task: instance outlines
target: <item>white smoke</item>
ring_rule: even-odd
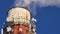
[[[26,6],[30,4],[30,1],[28,0],[16,0],[15,3],[15,5]]]
[[[26,6],[30,4],[32,2],[38,3],[39,5],[43,6],[47,6],[51,5],[60,6],[60,0],[16,0],[15,3],[17,5],[21,5]]]
[[[27,7],[26,6],[31,10],[32,9],[35,11],[31,12],[33,11],[30,12],[34,15],[36,15],[36,6],[35,5],[37,4],[41,7],[51,6],[55,6],[60,7],[60,0],[16,0],[15,3],[15,5]],[[33,6],[31,9],[30,6],[29,5],[33,2],[35,3],[31,5],[33,5]]]

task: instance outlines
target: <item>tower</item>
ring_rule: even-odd
[[[10,9],[9,9],[7,18],[6,19],[7,24],[8,22],[7,27],[3,27],[2,30],[3,28],[3,32],[1,33],[6,34],[36,34],[35,28],[36,30],[36,24],[35,26],[36,19],[32,18],[32,20],[30,19],[31,15],[30,17],[30,11],[27,9],[23,7],[17,6],[15,7],[14,7]]]

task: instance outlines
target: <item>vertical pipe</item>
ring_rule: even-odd
[[[3,34],[3,28],[1,28],[1,34]]]

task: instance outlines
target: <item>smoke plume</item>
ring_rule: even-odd
[[[28,7],[28,9],[30,9],[32,14],[33,14],[34,17],[36,14],[36,4],[40,6],[41,7],[51,6],[55,6],[60,7],[60,0],[15,0],[15,3],[14,4],[19,6]],[[33,7],[30,6],[31,4],[32,6]]]

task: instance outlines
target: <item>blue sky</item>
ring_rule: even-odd
[[[36,26],[36,30],[37,34],[60,34],[60,8],[55,6],[51,6],[41,7],[43,8],[39,7],[41,5],[37,6],[36,7],[37,15],[35,17],[37,20]],[[0,30],[2,25],[5,21],[6,23],[6,16],[9,9],[10,8],[11,8],[14,3],[14,0],[0,0]]]

